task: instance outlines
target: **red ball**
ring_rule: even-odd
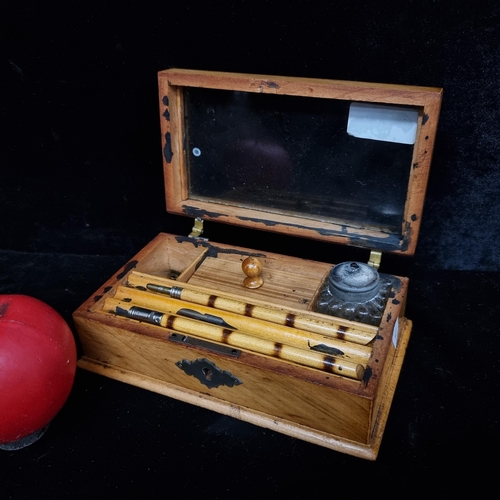
[[[0,445],[20,440],[39,431],[47,425],[61,409],[69,395],[73,384],[76,368],[76,350],[74,338],[69,327],[62,317],[51,307],[37,299],[21,295],[0,295]]]

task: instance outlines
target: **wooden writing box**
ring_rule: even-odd
[[[379,274],[363,263],[327,264],[210,242],[199,235],[202,219],[370,249],[372,266],[382,251],[412,255],[416,245],[441,101],[441,89],[377,84],[208,72],[172,69],[158,73],[167,210],[198,219],[191,237],[160,234],[73,313],[83,350],[80,367],[317,444],[368,459],[376,458],[411,330],[411,322],[404,317],[408,278]],[[336,271],[344,270],[349,281],[361,268],[366,274],[361,288],[377,279],[377,294],[385,287],[374,314],[363,291],[358,301],[345,294],[338,305]],[[242,263],[250,256],[260,260],[262,284],[258,289],[245,287]],[[259,273],[258,264],[245,266],[249,278]]]

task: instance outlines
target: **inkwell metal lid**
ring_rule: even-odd
[[[378,294],[380,281],[378,272],[370,266],[361,262],[348,261],[337,265],[330,271],[329,278],[329,292],[338,299],[347,302],[354,302],[359,303],[366,302],[374,298]]]

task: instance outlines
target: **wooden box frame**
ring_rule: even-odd
[[[441,100],[441,90],[429,88],[182,70],[169,70],[159,73],[159,83],[167,209],[172,212],[277,232],[405,254],[414,253],[419,228]],[[176,333],[171,329],[118,316],[104,304],[113,297],[136,275],[152,275],[160,280],[177,271],[177,283],[205,288],[210,293],[264,306],[274,301],[294,314],[303,312],[320,318],[325,316],[311,311],[317,291],[333,265],[215,243],[199,238],[160,234],[114,275],[73,314],[83,351],[79,366],[92,371],[320,445],[367,459],[376,459],[411,330],[411,322],[404,317],[408,278],[393,277],[395,285],[379,327],[370,344],[372,351],[362,380],[355,380],[242,348],[237,358],[227,354],[220,342],[189,344],[175,342]],[[240,207],[222,206],[190,198],[186,175],[183,120],[183,91],[184,87],[200,87],[248,92],[309,96],[320,98],[409,105],[419,107],[419,118],[401,234],[397,237],[376,231],[351,227],[337,221],[314,220]],[[211,387],[180,369],[179,364],[201,361],[236,378],[240,384]],[[258,257],[263,263],[264,286],[257,291],[244,289],[241,262],[248,256]]]

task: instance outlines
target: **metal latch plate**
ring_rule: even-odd
[[[194,361],[190,361],[185,359],[176,363],[176,365],[188,375],[193,376],[201,382],[201,383],[209,388],[216,388],[222,385],[232,387],[242,384],[241,380],[234,376],[229,371],[224,371],[219,368],[212,362],[205,358],[201,358]]]
[[[172,341],[206,349],[216,353],[236,358],[240,357],[241,351],[232,347],[225,346],[216,344],[212,342],[200,339],[194,337],[190,337],[186,335],[177,333],[172,333],[168,339]]]

